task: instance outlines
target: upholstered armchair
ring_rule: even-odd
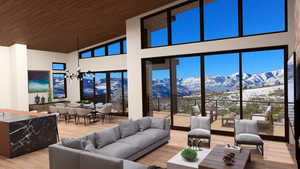
[[[256,120],[257,122],[258,128],[261,129],[268,129],[273,128],[273,123],[272,108],[271,106],[267,106],[265,111],[261,113],[251,113],[251,118],[252,120]]]
[[[257,121],[253,120],[236,120],[235,122],[235,126],[234,130],[235,136],[234,135],[235,145],[237,145],[238,146],[243,144],[250,145],[256,145],[256,148],[263,156],[264,152],[264,143],[260,136],[259,137],[258,130]]]
[[[210,147],[211,137],[211,128],[210,117],[192,116],[191,119],[191,129],[188,133],[188,144],[190,144],[190,140],[194,138],[196,138],[200,140],[200,143],[202,139],[204,139],[208,140],[208,147]]]

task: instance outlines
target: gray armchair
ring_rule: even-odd
[[[260,136],[259,137],[258,130],[257,121],[253,120],[236,120],[235,122],[235,126],[234,130],[235,136],[234,135],[235,145],[237,145],[238,146],[242,144],[251,145],[256,145],[256,149],[262,154],[263,157],[264,153],[264,143]]]
[[[211,128],[210,117],[204,117],[196,116],[192,116],[191,119],[191,131],[188,132],[188,144],[191,144],[189,143],[191,139],[196,138],[200,140],[200,143],[202,139],[207,139],[208,141],[208,147],[210,147],[211,137]]]

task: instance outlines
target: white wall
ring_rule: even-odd
[[[0,46],[0,70],[1,74],[0,93],[0,108],[10,108],[11,106],[11,93],[10,95],[11,89],[11,83],[10,72],[11,74],[10,67],[10,48],[8,47],[4,47]]]
[[[166,47],[161,47],[145,49],[141,49],[141,31],[140,33],[141,25],[140,21],[142,17],[143,17],[177,4],[183,2],[183,0],[180,0],[173,3],[160,8],[132,18],[128,19],[126,23],[126,28],[127,48],[128,52],[127,57],[128,85],[128,91],[129,99],[128,97],[129,107],[129,117],[134,119],[138,118],[142,116],[142,81],[141,58],[148,58],[168,56],[172,56],[197,53],[203,53],[219,51],[234,50],[252,48],[265,47],[272,46],[289,45],[290,42],[289,37],[289,32],[270,34],[229,39],[186,44],[170,46]]]
[[[28,79],[27,66],[28,68],[27,61],[27,45],[16,44],[10,47],[11,68],[11,87],[12,105],[11,105],[14,109],[27,111],[29,109],[28,106]]]
[[[69,54],[54,52],[42,51],[38,50],[34,50],[28,49],[27,56],[28,54],[28,70],[32,70],[49,71],[50,73],[50,86],[52,90],[53,88],[52,73],[59,72],[65,72],[63,71],[53,71],[52,68],[52,63],[55,62],[63,63],[67,63],[69,56]],[[30,93],[29,96],[29,102],[30,104],[34,104],[34,97],[38,94],[36,93]],[[43,96],[47,99],[45,100],[48,101],[48,93],[38,93],[39,96]],[[62,100],[68,100],[68,98],[64,99],[59,99]],[[52,100],[55,101],[60,101],[56,99],[54,99]],[[53,98],[53,93],[52,96]]]
[[[0,94],[0,108],[12,109],[23,110],[28,110],[28,92],[27,63],[27,49],[26,45],[15,44],[9,47],[0,47],[0,60],[1,58],[0,67],[0,71],[2,75],[1,79]]]

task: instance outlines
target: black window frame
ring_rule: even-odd
[[[111,100],[111,94],[110,77],[110,73],[121,73],[122,89],[122,104],[123,112],[119,112],[122,114],[120,115],[126,115],[125,95],[125,90],[124,86],[125,82],[124,77],[124,73],[128,71],[126,70],[113,70],[111,71],[100,71],[88,72],[94,74],[99,73],[105,73],[106,75],[106,94],[105,98],[106,102],[110,102]],[[94,102],[98,102],[99,97],[100,99],[99,95],[96,94],[96,82],[95,77],[94,75],[93,84],[93,91],[94,91],[92,96],[84,96],[83,93],[83,81],[81,80],[79,81],[80,85],[80,100],[89,100]],[[84,72],[80,73],[83,74],[84,74]]]
[[[84,50],[79,52],[79,59],[88,59],[98,57],[112,56],[117,55],[127,54],[128,53],[124,53],[124,50],[123,41],[128,40],[125,38],[120,38],[122,39],[115,40],[105,44],[102,44],[98,46]],[[119,43],[120,47],[120,54],[118,54],[108,55],[108,46],[112,44],[114,44],[115,43]],[[105,50],[105,55],[103,56],[95,56],[95,50],[100,49],[98,48],[102,48],[103,46]],[[81,57],[82,53],[88,52],[90,51],[91,53],[91,57],[85,58],[83,58]]]
[[[56,99],[64,99],[68,97],[67,92],[67,82],[65,76],[67,74],[63,73],[52,73],[52,81],[53,91],[52,89],[53,93],[52,91],[53,95],[53,98]],[[65,97],[63,97],[59,98],[54,96],[54,75],[57,74],[63,74],[64,76],[64,89]]]
[[[52,62],[52,70],[57,71],[65,71],[66,69],[66,63],[58,62]],[[64,68],[65,69],[54,69],[53,66],[55,64],[62,64]]]
[[[173,46],[185,44],[199,43],[204,42],[221,40],[228,39],[232,39],[244,37],[248,37],[260,35],[272,34],[286,32],[288,31],[288,0],[283,0],[285,1],[284,6],[285,4],[284,10],[285,8],[284,15],[285,23],[283,31],[278,31],[263,33],[247,35],[244,35],[243,28],[244,30],[243,19],[243,0],[238,0],[238,7],[237,11],[238,15],[238,35],[233,37],[229,37],[214,39],[205,40],[204,29],[204,11],[205,13],[204,2],[206,0],[188,0],[190,1],[183,2],[174,6],[165,9],[151,14],[143,17],[140,19],[141,27],[141,48],[144,49],[158,48],[160,47]],[[168,13],[168,14],[170,18],[170,12],[174,9],[179,8],[187,4],[195,2],[195,1],[199,1],[200,7],[200,41],[189,42],[177,44],[172,44],[171,39],[172,39],[171,34],[172,36],[171,23],[171,19],[167,19],[168,39],[168,45],[151,47],[147,46],[148,42],[145,37],[144,20],[153,16],[155,16],[164,12]]]
[[[145,70],[146,61],[150,59],[173,58],[182,57],[201,56],[201,77],[201,91],[201,101],[202,105],[205,105],[205,83],[204,78],[205,80],[204,60],[205,56],[220,54],[235,53],[239,53],[239,67],[240,75],[241,77],[242,66],[241,62],[242,58],[241,52],[251,52],[269,50],[273,50],[280,49],[284,50],[284,92],[285,90],[284,97],[284,136],[264,135],[264,134],[260,136],[264,139],[278,141],[289,142],[288,113],[288,99],[287,95],[288,91],[287,80],[287,62],[288,54],[289,50],[288,45],[282,45],[280,46],[272,46],[253,48],[247,48],[231,50],[226,50],[214,52],[208,52],[191,54],[179,55],[170,56],[154,58],[146,58],[142,59],[142,88],[143,116],[149,116],[148,98],[146,88],[146,68]],[[234,132],[229,131],[217,130],[212,130],[212,134],[217,134],[230,136],[234,136]],[[240,77],[240,107],[241,105],[240,112],[241,118],[243,118],[243,110],[242,103],[243,99],[242,98],[243,94],[242,82]],[[175,126],[173,125],[173,121],[171,121],[171,128],[177,130],[189,131],[189,127]],[[205,106],[201,106],[201,114],[204,115],[206,114],[205,110]],[[173,119],[173,112],[171,112],[171,119]],[[175,99],[171,97],[171,102]],[[173,107],[177,107],[176,103]]]

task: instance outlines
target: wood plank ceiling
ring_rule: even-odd
[[[173,0],[0,0],[0,46],[9,46],[15,43],[27,44],[28,48],[32,49],[61,52],[70,52],[77,49],[76,38],[78,34],[79,37],[79,47],[82,48],[119,36],[124,35],[126,31],[126,27],[125,23],[126,19],[133,17],[166,4],[175,1]]]

